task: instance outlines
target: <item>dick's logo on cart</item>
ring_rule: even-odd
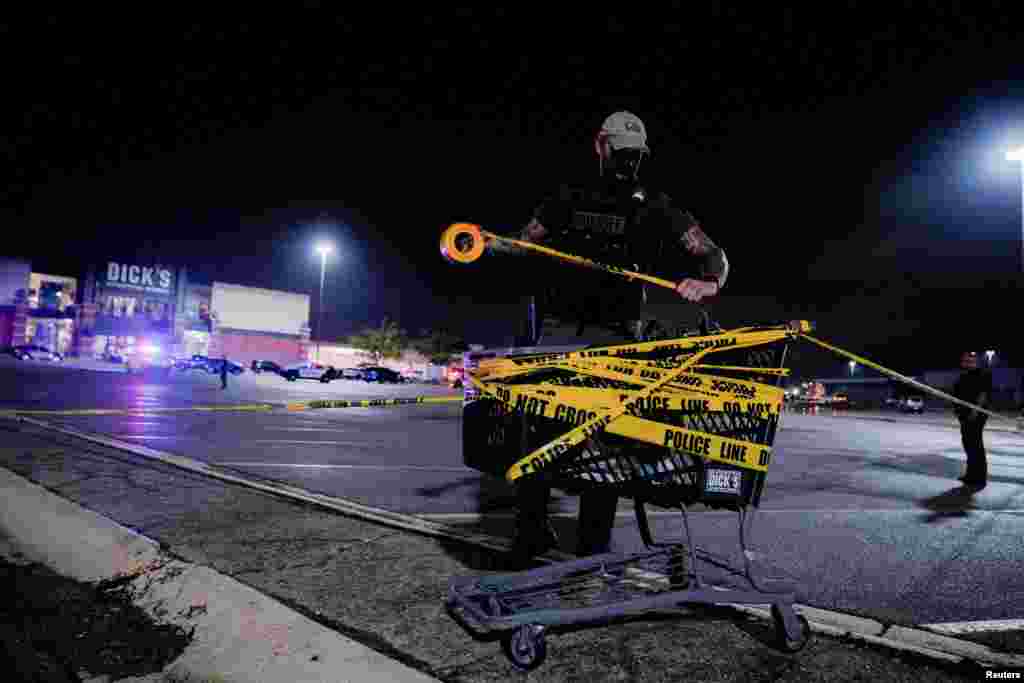
[[[106,280],[108,284],[137,289],[153,289],[169,291],[172,285],[172,274],[169,269],[157,267],[148,267],[112,262],[108,262]]]
[[[710,469],[707,472],[705,487],[705,492],[734,494],[739,495],[741,490],[741,478],[742,472],[734,470]]]

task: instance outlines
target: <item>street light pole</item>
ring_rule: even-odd
[[[1021,253],[1021,271],[1024,272],[1024,164],[1022,162],[1021,172],[1021,239],[1022,237],[1020,255]],[[1024,148],[1019,148],[1007,152],[1006,157],[1008,161],[1024,162]]]
[[[321,257],[321,273],[319,295],[318,322],[317,329],[316,356],[316,362],[319,364],[321,360],[320,355],[320,344],[323,333],[322,328],[324,310],[323,305],[323,294],[325,278],[326,259],[331,247],[323,245],[316,248]]]

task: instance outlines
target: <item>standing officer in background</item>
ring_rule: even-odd
[[[221,375],[222,390],[226,390],[228,385],[228,379],[227,381],[228,371],[228,359],[225,353],[223,356],[220,375]]]
[[[962,442],[967,458],[965,474],[959,478],[966,486],[977,489],[985,488],[987,481],[987,460],[983,442],[983,431],[987,418],[987,414],[957,404],[956,411],[960,424]],[[991,395],[993,383],[991,371],[987,368],[978,368],[977,354],[973,352],[964,352],[961,356],[962,373],[954,386],[953,396],[978,407],[986,407]]]
[[[639,182],[639,165],[650,152],[644,122],[626,110],[609,115],[594,139],[600,174],[582,186],[565,186],[538,205],[519,238],[606,263],[663,277],[679,283],[675,292],[607,274],[541,261],[530,267],[531,281],[544,283],[548,290],[532,293],[528,330],[522,339],[528,345],[607,345],[667,338],[680,335],[680,320],[708,321],[698,302],[717,295],[728,279],[729,265],[724,251],[712,242],[692,214],[676,207],[668,196]],[[547,515],[551,486],[526,476],[517,487],[519,509],[514,555],[522,563],[558,544]],[[618,495],[593,488],[581,494],[579,521],[579,554],[585,556],[609,551]],[[595,447],[590,439],[583,447]]]

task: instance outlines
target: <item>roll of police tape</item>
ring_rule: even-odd
[[[377,407],[410,405],[432,403],[447,403],[460,402],[464,399],[462,395],[456,396],[432,396],[406,397],[385,399],[341,400],[332,399],[294,402],[287,404],[286,408],[291,411],[296,411],[316,409],[366,407]]]
[[[728,348],[743,348],[768,344],[792,337],[797,332],[789,326],[778,326],[731,335],[727,333],[709,338],[676,339],[521,358],[481,361],[479,371],[467,374],[470,382],[484,395],[507,404],[512,398],[512,385],[494,380],[495,372],[503,374],[518,366],[524,378],[537,370],[561,367],[580,373],[621,382],[618,391],[634,386],[626,401],[610,395],[588,407],[577,402],[563,402],[562,417],[572,408],[578,424],[569,431],[523,457],[508,470],[506,477],[510,482],[549,466],[559,457],[597,433],[606,431],[644,442],[663,445],[679,443],[682,449],[700,457],[718,459],[751,469],[766,471],[771,448],[756,447],[765,452],[745,457],[751,443],[706,432],[685,429],[637,417],[647,407],[671,400],[671,388],[686,390],[685,380],[695,377],[691,368],[708,353]],[[614,368],[615,356],[655,350],[687,354],[675,368],[655,371],[646,377],[618,372]],[[749,410],[749,392],[772,390],[771,399],[763,409],[765,416],[779,413],[783,394],[780,389],[750,381],[708,376],[707,380],[719,383],[717,393],[743,392]],[[541,385],[516,385],[516,392],[556,391],[541,381]],[[723,409],[728,401],[716,394],[713,398],[721,400]],[[578,419],[580,409],[584,411],[585,419]],[[539,402],[541,393],[531,395]],[[693,403],[694,410],[705,405]],[[709,397],[706,410],[711,409]],[[556,404],[552,411],[560,411]]]
[[[484,252],[486,244],[484,236],[478,225],[466,223],[455,223],[448,227],[442,234],[440,244],[442,256],[450,262],[457,263],[470,263],[477,260]]]
[[[511,238],[482,230],[479,225],[467,223],[454,223],[442,232],[440,243],[441,254],[447,261],[455,263],[469,263],[478,260],[488,244],[498,242],[505,246],[545,255],[567,263],[624,277],[630,280],[639,280],[675,291],[677,283],[661,278],[629,270],[583,257],[563,252],[535,243]]]

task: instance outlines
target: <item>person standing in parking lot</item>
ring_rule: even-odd
[[[967,460],[965,474],[959,478],[966,486],[977,489],[984,488],[987,482],[987,460],[983,442],[983,430],[988,416],[980,411],[957,405],[956,410],[960,425],[963,445]],[[975,352],[964,352],[961,356],[961,364],[962,372],[954,387],[954,396],[968,403],[984,408],[992,394],[992,372],[986,368],[978,368],[977,356]]]
[[[222,360],[221,373],[220,371],[221,376],[222,390],[226,390],[228,385],[227,381],[228,371],[228,359],[225,353]]]

